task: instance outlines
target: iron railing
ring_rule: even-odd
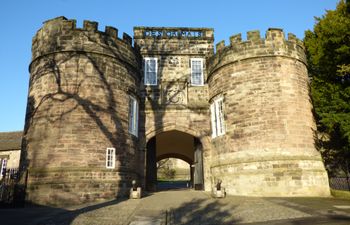
[[[332,177],[330,178],[329,179],[330,187],[333,189],[339,190],[343,190],[350,191],[350,178],[342,177]]]
[[[22,199],[24,193],[24,189],[19,187],[21,186],[19,184],[18,186],[19,176],[19,172],[18,168],[13,168],[9,169],[4,169],[2,172],[2,176],[0,182],[0,206],[19,206],[24,199]]]

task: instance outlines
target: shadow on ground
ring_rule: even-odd
[[[234,218],[232,214],[234,207],[230,205],[230,208],[227,208],[227,204],[220,202],[219,200],[209,201],[206,199],[195,199],[195,200],[183,204],[176,208],[168,209],[166,217],[167,223],[172,225],[181,224],[201,225],[226,224],[234,224],[239,223],[240,220]]]
[[[272,221],[271,225],[327,225],[350,225],[350,215],[348,211],[340,210],[333,206],[340,205],[350,205],[350,200],[341,199],[330,197],[326,198],[308,197],[296,197],[294,198],[263,198],[266,200],[282,206],[286,207],[306,213],[311,215],[311,217],[307,218],[290,219],[286,220],[280,220]],[[255,223],[251,225],[261,225],[265,223]]]
[[[124,198],[120,198],[122,199],[117,199],[106,202],[90,205],[84,206],[80,208],[76,209],[67,209],[59,208],[28,204],[23,208],[4,208],[0,209],[1,224],[12,225],[71,225],[78,216],[88,212],[90,212],[106,207],[118,204],[128,199]]]
[[[249,223],[249,225],[317,225],[350,225],[350,209],[340,209],[334,206],[350,206],[350,201],[346,200],[330,198],[266,198],[228,197],[224,199],[214,199],[202,192],[173,190],[175,191],[161,191],[147,194],[140,200],[127,200],[126,198],[90,205],[85,205],[78,208],[63,209],[33,205],[22,208],[16,208],[0,209],[0,224],[9,225],[99,225],[103,224],[114,225],[142,224],[153,225],[165,224],[170,225],[209,225],[240,224]],[[155,221],[155,223],[150,223],[150,221]]]

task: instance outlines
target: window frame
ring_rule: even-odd
[[[191,77],[190,82],[191,86],[203,86],[204,84],[204,59],[202,58],[191,58],[190,61]],[[193,61],[200,61],[201,69],[201,82],[202,83],[198,84],[193,83],[194,79],[193,78],[194,73],[193,68]]]
[[[137,137],[138,137],[138,131],[139,113],[139,104],[136,98],[130,95],[129,96],[129,101],[128,122],[128,129],[129,133]],[[132,102],[132,107],[130,103],[130,102]]]
[[[157,86],[158,84],[158,58],[154,57],[145,57],[144,60],[144,85],[149,86]],[[148,80],[146,79],[147,75],[148,72],[152,72],[153,71],[147,71],[147,61],[151,61],[149,60],[154,60],[155,62],[155,83],[151,83],[147,82]]]
[[[4,177],[3,176],[4,169],[5,170],[7,169],[8,159],[9,158],[4,157],[6,158],[0,158],[0,178]]]
[[[224,99],[223,97],[219,97],[219,98],[214,99],[211,105],[210,106],[211,116],[212,134],[212,138],[213,138],[224,135],[226,132],[225,122],[224,109]]]
[[[115,148],[111,147],[107,147],[109,148],[106,148],[106,168],[109,169],[113,169],[115,168],[115,164],[116,158]],[[111,165],[109,164],[110,162],[111,164]]]

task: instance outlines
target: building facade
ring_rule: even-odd
[[[0,132],[0,182],[3,178],[3,174],[4,176],[5,171],[13,169],[18,169],[19,167],[21,151],[22,131],[17,131],[13,132]]]
[[[74,204],[111,198],[127,193],[133,179],[146,189],[155,191],[156,177],[156,161],[170,157],[178,158],[190,163],[194,189],[210,191],[220,179],[228,194],[254,196],[329,196],[328,179],[320,155],[315,148],[314,135],[316,130],[309,94],[309,87],[303,43],[290,33],[286,40],[281,29],[269,29],[263,39],[257,31],[248,32],[246,41],[242,40],[240,35],[231,36],[229,45],[219,42],[214,53],[214,30],[207,28],[152,27],[134,27],[134,40],[124,32],[122,39],[118,38],[118,30],[112,27],[106,27],[104,32],[98,31],[96,22],[84,21],[83,28],[76,28],[76,21],[60,17],[45,22],[33,39],[28,102],[21,160],[24,169],[28,172],[27,181],[27,200],[44,205]]]

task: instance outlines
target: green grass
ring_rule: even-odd
[[[337,198],[347,199],[350,200],[350,191],[337,190],[331,189],[331,195]]]
[[[163,178],[159,178],[158,177],[157,182],[187,182],[190,180],[179,180],[169,179]]]

